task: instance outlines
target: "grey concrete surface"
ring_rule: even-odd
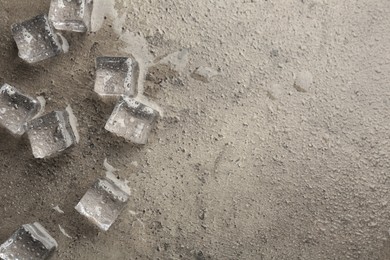
[[[53,259],[307,259],[390,259],[390,194],[390,113],[390,2],[386,0],[286,0],[196,1],[118,0],[113,7],[111,1],[105,1],[104,22],[100,30],[87,34],[64,33],[70,44],[70,53],[33,65],[27,65],[20,60],[10,30],[10,25],[48,11],[50,1],[0,0],[0,81],[14,84],[30,95],[44,95],[48,101],[47,111],[64,108],[70,104],[79,120],[81,143],[56,159],[34,160],[26,139],[18,140],[4,132],[0,133],[0,240],[4,241],[22,224],[38,221],[58,240],[59,248]],[[101,55],[125,55],[130,53],[141,61],[146,82],[142,86],[150,100],[159,105],[164,113],[146,146],[134,146],[104,131],[104,125],[113,109],[112,105],[103,103],[93,94],[94,58]],[[104,175],[103,162],[105,158],[119,170],[118,177],[128,180],[132,193],[128,207],[108,232],[100,232],[81,217],[73,208],[95,179]],[[218,75],[208,80],[200,80],[193,72],[200,66],[212,68]],[[183,54],[175,60],[175,56],[164,57],[185,48]],[[63,210],[64,215],[53,209],[57,205]],[[301,78],[308,71],[313,79]],[[298,74],[300,87],[293,83]],[[59,227],[70,236],[64,236]]]

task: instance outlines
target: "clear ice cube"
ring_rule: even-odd
[[[21,23],[13,24],[11,27],[13,36],[18,47],[19,51],[19,57],[28,62],[29,63],[35,63],[55,56],[61,53],[68,51],[68,43],[64,37],[56,32],[48,19],[47,15],[43,14]]]
[[[101,178],[103,179],[98,179],[82,198],[75,208],[76,210],[103,231],[107,231],[116,220],[126,205],[130,194],[121,188],[120,181],[116,181],[106,178]]]
[[[50,235],[47,230],[38,223],[28,224],[24,225],[14,232],[12,236],[0,246],[0,259],[9,260],[19,259],[40,260],[48,259],[54,252],[58,246],[56,240],[52,237]]]
[[[0,89],[0,126],[6,129],[14,135],[19,136],[23,135],[25,131],[25,123],[38,115],[44,107],[44,103],[43,98],[38,100],[32,98],[19,92],[16,88],[7,84],[3,84]]]
[[[132,98],[128,97],[122,96],[119,102],[118,102],[105,126],[106,130],[124,138],[134,143],[139,144],[146,144],[151,131],[155,124],[159,116],[159,112],[155,110],[143,103]]]
[[[77,130],[77,120],[73,114],[72,110],[69,106],[65,111],[55,111],[30,121],[27,125],[27,133],[31,146],[33,154],[35,158],[44,158],[54,156],[58,154],[77,143],[79,140],[79,136]]]
[[[137,86],[139,74],[139,66],[137,61],[132,57],[98,57],[96,60],[96,76],[94,89],[97,94],[105,100],[116,100],[122,95],[134,97],[138,94]]]
[[[89,30],[91,26],[91,17],[93,6],[93,0],[52,0],[51,3],[49,13],[49,18],[53,25],[57,30],[61,30],[79,32],[85,32]]]

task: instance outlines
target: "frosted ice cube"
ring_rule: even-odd
[[[90,29],[91,25],[91,17],[93,6],[93,0],[52,0],[50,5],[49,18],[53,25],[57,30],[62,30],[78,32],[85,32]]]
[[[25,123],[38,115],[44,107],[44,102],[43,98],[38,100],[32,98],[19,92],[16,88],[7,84],[3,84],[0,89],[0,126],[6,129],[11,133],[18,136],[23,135],[25,131]]]
[[[14,232],[12,236],[0,246],[0,259],[10,260],[17,259],[42,260],[48,259],[54,252],[58,246],[56,240],[52,237],[50,235],[47,230],[38,223],[28,224],[24,225]]]
[[[35,158],[42,158],[54,156],[72,146],[79,141],[79,136],[77,130],[77,120],[73,114],[72,110],[69,106],[65,111],[55,111],[30,121],[27,125],[27,133],[31,146],[33,154]]]
[[[106,130],[124,138],[134,143],[139,144],[146,144],[151,131],[155,124],[159,116],[159,112],[155,110],[143,103],[132,98],[122,96],[120,100],[116,106],[105,126]]]
[[[97,180],[93,185],[86,193],[80,201],[75,208],[78,212],[87,218],[94,224],[102,230],[107,231],[114,222],[115,222],[119,215],[126,205],[130,194],[121,188],[121,185],[117,185],[114,181],[107,178],[103,178]]]
[[[132,57],[127,58],[125,57],[98,57],[96,60],[96,75],[94,91],[101,96],[103,99],[107,100],[118,99],[120,95],[131,96],[136,96],[138,91],[137,88],[137,83],[139,75],[139,66],[136,60]]]
[[[35,63],[55,56],[63,52],[67,52],[68,48],[68,43],[64,37],[56,32],[49,21],[46,15],[43,14],[21,23],[15,24],[11,26],[13,36],[18,47],[19,51],[19,57],[28,62],[29,63]]]

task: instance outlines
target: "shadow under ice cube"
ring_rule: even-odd
[[[7,84],[4,84],[0,89],[0,126],[6,129],[14,135],[20,136],[24,134],[25,130],[25,123],[35,117],[40,113],[44,106],[43,97],[42,100],[37,100],[25,95],[20,92],[14,87]]]
[[[117,185],[113,180],[106,178],[98,179],[93,185],[86,193],[80,201],[75,208],[78,212],[87,218],[94,224],[102,230],[107,231],[116,220],[126,205],[129,198],[129,193],[122,189],[121,185]]]
[[[149,136],[159,116],[159,112],[144,104],[132,98],[122,96],[121,100],[119,101],[110,117],[105,126],[106,130],[124,138],[134,143],[139,144],[146,144]]]
[[[114,99],[118,99],[121,95],[130,96],[132,97],[137,95],[138,91],[137,88],[139,73],[139,66],[136,60],[132,57],[98,57],[96,60],[96,76],[94,89],[97,94],[102,98],[107,100]]]
[[[55,111],[30,121],[27,125],[27,134],[30,142],[34,157],[37,158],[42,158],[54,156],[72,146],[79,141],[79,136],[77,130],[77,120],[73,114],[72,110],[69,106],[65,111]]]
[[[52,238],[46,229],[42,227],[38,222],[33,224],[28,224],[24,225],[17,230],[15,232],[9,239],[0,246],[0,259],[9,260],[19,259],[40,260],[44,260],[49,258],[54,252],[58,246],[54,238]]]
[[[28,62],[29,63],[34,63],[56,56],[61,53],[68,51],[68,44],[67,40],[55,31],[48,19],[47,15],[40,15],[21,23],[15,24],[11,26],[13,36],[17,45],[19,52],[19,57]]]
[[[91,25],[91,17],[93,5],[93,0],[52,0],[50,5],[49,18],[53,25],[57,30],[62,30],[78,32],[85,32],[90,29]]]

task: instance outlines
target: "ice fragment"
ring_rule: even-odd
[[[96,60],[96,77],[94,89],[97,94],[105,100],[117,100],[121,95],[130,96],[132,97],[137,95],[138,92],[137,87],[137,83],[139,75],[139,66],[137,61],[132,57],[98,57]]]
[[[91,17],[93,6],[93,0],[52,0],[50,5],[49,18],[57,30],[61,30],[79,32],[85,32],[91,29]]]
[[[305,70],[298,73],[295,78],[294,87],[298,92],[308,92],[313,82],[313,76],[311,72],[306,70]]]
[[[146,144],[151,131],[155,124],[159,116],[159,112],[155,110],[143,103],[135,99],[123,96],[117,104],[112,114],[106,124],[105,129],[134,143],[139,144]]]
[[[214,69],[209,67],[205,67],[201,66],[196,69],[191,76],[195,79],[203,82],[208,83],[212,80],[212,78],[221,74],[220,71]]]
[[[0,89],[0,126],[6,129],[14,135],[19,136],[24,134],[25,130],[25,123],[30,120],[37,116],[43,109],[45,103],[43,98],[35,99],[21,93],[14,87],[7,84],[3,84]]]
[[[56,155],[77,143],[79,140],[77,129],[77,121],[73,114],[69,106],[65,111],[55,111],[30,121],[27,125],[27,132],[35,159],[36,158],[43,158]]]
[[[18,47],[19,51],[19,57],[28,62],[29,63],[34,63],[56,56],[59,54],[67,51],[66,47],[68,44],[65,38],[56,32],[49,21],[47,15],[43,14],[21,23],[13,24],[11,27],[13,36]]]
[[[17,230],[15,232],[9,239],[0,246],[0,259],[9,260],[19,259],[40,260],[48,259],[51,256],[58,246],[54,238],[52,238],[46,229],[42,227],[38,222],[33,224],[28,224],[24,225]]]
[[[115,221],[126,205],[129,198],[130,194],[117,185],[118,180],[114,182],[114,181],[107,178],[101,178],[96,181],[93,185],[86,193],[80,201],[75,208],[78,212],[90,220],[94,224],[103,231],[107,231]]]

